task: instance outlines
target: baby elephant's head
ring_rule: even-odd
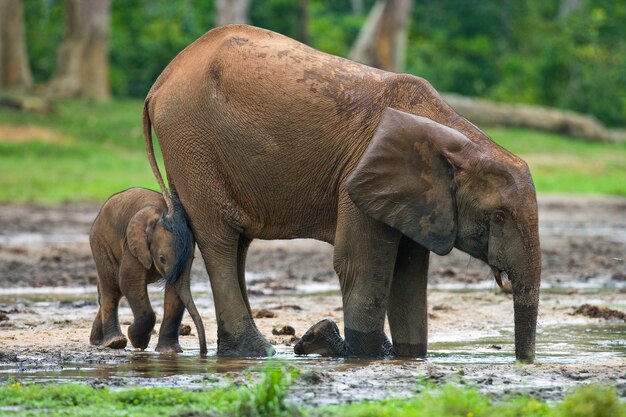
[[[130,251],[143,265],[147,269],[154,267],[163,278],[167,284],[173,284],[180,278],[193,254],[194,241],[193,236],[189,229],[184,213],[180,210],[175,210],[172,215],[168,215],[156,206],[147,206],[135,214],[128,225],[127,234],[127,240]]]
[[[329,318],[325,318],[312,325],[294,347],[294,353],[301,355],[318,354],[322,356],[343,356],[344,346],[344,342],[339,332],[337,325]]]

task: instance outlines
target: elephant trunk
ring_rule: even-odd
[[[206,355],[207,351],[206,339],[204,326],[201,317],[190,292],[189,277],[188,273],[184,278],[180,280],[174,285],[179,297],[185,306],[191,317],[197,330],[200,347],[200,355]]]
[[[515,340],[515,349],[516,359],[523,362],[532,363],[535,355],[536,330],[538,310],[541,267],[541,261],[540,260],[533,260],[533,265],[524,269],[525,273],[519,276],[516,270],[510,271],[510,276],[512,285],[514,308]]]

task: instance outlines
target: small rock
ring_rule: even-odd
[[[5,321],[9,320],[9,316],[5,313],[4,312],[0,312],[0,321]]]
[[[0,361],[5,362],[18,362],[18,358],[16,354],[12,353],[6,353],[0,352]]]
[[[295,335],[295,330],[292,326],[288,325],[285,325],[279,328],[275,326],[272,330],[272,334],[275,335],[291,335],[291,336]]]
[[[276,317],[276,313],[266,309],[262,309],[256,310],[257,309],[253,310],[253,318],[274,318]]]
[[[191,333],[191,326],[187,324],[181,324],[179,330],[179,335],[182,336],[189,336]]]
[[[297,311],[301,311],[302,309],[302,307],[298,305],[279,305],[281,306],[277,306],[276,309],[288,309]]]
[[[447,268],[445,268],[441,273],[442,276],[447,278],[451,278],[456,277],[459,273],[458,269],[451,267]]]
[[[314,371],[307,371],[301,374],[300,379],[305,382],[309,384],[318,384],[322,382],[326,379],[328,379],[329,375],[327,373],[313,370]]]
[[[617,271],[612,274],[612,280],[621,281],[626,281],[626,273],[621,271]]]
[[[626,313],[621,311],[607,308],[603,307],[594,306],[589,304],[584,304],[576,309],[572,314],[575,315],[582,315],[593,318],[615,319],[623,321],[626,321]]]

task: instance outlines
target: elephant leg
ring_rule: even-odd
[[[166,285],[164,300],[164,314],[160,329],[158,342],[155,351],[162,353],[178,353],[183,351],[179,343],[179,335],[180,327],[185,308],[184,304],[180,299],[175,288]]]
[[[103,329],[102,320],[101,305],[100,288],[100,284],[98,284],[98,307],[99,305],[98,311],[92,325],[90,336],[90,344],[96,346],[100,346],[103,341]]]
[[[240,238],[239,233],[224,225],[213,227],[210,222],[205,222],[203,227],[212,232],[210,236],[205,233],[195,233],[198,246],[202,254],[210,279],[215,304],[216,318],[218,326],[218,356],[263,356],[272,355],[275,351],[257,329],[252,318],[246,298],[242,290],[238,270],[239,258],[238,251]]]
[[[249,302],[246,284],[245,279],[245,267],[247,252],[252,240],[243,236],[240,236],[238,244],[237,261],[237,267],[238,279],[241,292],[245,303],[249,313],[251,315],[251,310]]]
[[[340,202],[334,253],[334,266],[340,280],[344,311],[344,329],[346,348],[346,355],[362,357],[385,357],[383,349],[385,343],[384,322],[395,261],[401,236],[400,232],[366,215],[358,209],[347,196]]]
[[[103,341],[103,334],[102,317],[100,308],[99,308],[96,316],[93,322],[92,327],[90,334],[90,344],[96,346],[100,346]]]
[[[128,327],[128,335],[133,347],[140,349],[145,349],[148,345],[151,337],[151,333],[156,323],[156,316],[151,306],[147,291],[147,279],[145,270],[138,260],[129,254],[124,254],[120,268],[120,287],[122,292],[127,299],[133,313],[134,319],[133,323]]]
[[[118,315],[118,306],[122,295],[118,286],[114,285],[101,284],[100,301],[100,308],[98,314],[101,320],[101,329],[102,333],[101,346],[116,349],[122,349],[126,347],[127,343],[127,339],[122,333],[119,322]],[[95,322],[92,328],[92,336],[94,328],[98,328]]]
[[[427,352],[427,275],[429,263],[429,251],[404,235],[401,240],[396,261],[387,312],[388,316],[395,355],[407,357],[425,357]]]

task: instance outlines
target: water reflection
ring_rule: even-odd
[[[514,363],[513,338],[510,329],[504,329],[499,336],[467,341],[438,342],[429,344],[429,357],[425,360],[355,360],[322,358],[314,356],[300,357],[294,355],[290,347],[278,346],[275,358],[221,358],[216,356],[216,347],[211,347],[206,357],[200,357],[197,349],[188,349],[181,355],[160,355],[152,351],[143,352],[130,350],[103,363],[66,361],[56,364],[30,363],[26,362],[0,363],[0,378],[13,377],[29,380],[79,380],[87,378],[107,379],[114,378],[166,378],[176,376],[189,376],[239,374],[246,371],[256,371],[266,366],[292,365],[303,371],[308,370],[342,372],[372,367],[392,370],[403,365],[416,366],[425,363],[448,365],[510,365]],[[540,329],[537,338],[537,364],[565,364],[590,362],[600,359],[626,359],[626,324],[606,324],[594,326],[582,325],[550,326]]]

